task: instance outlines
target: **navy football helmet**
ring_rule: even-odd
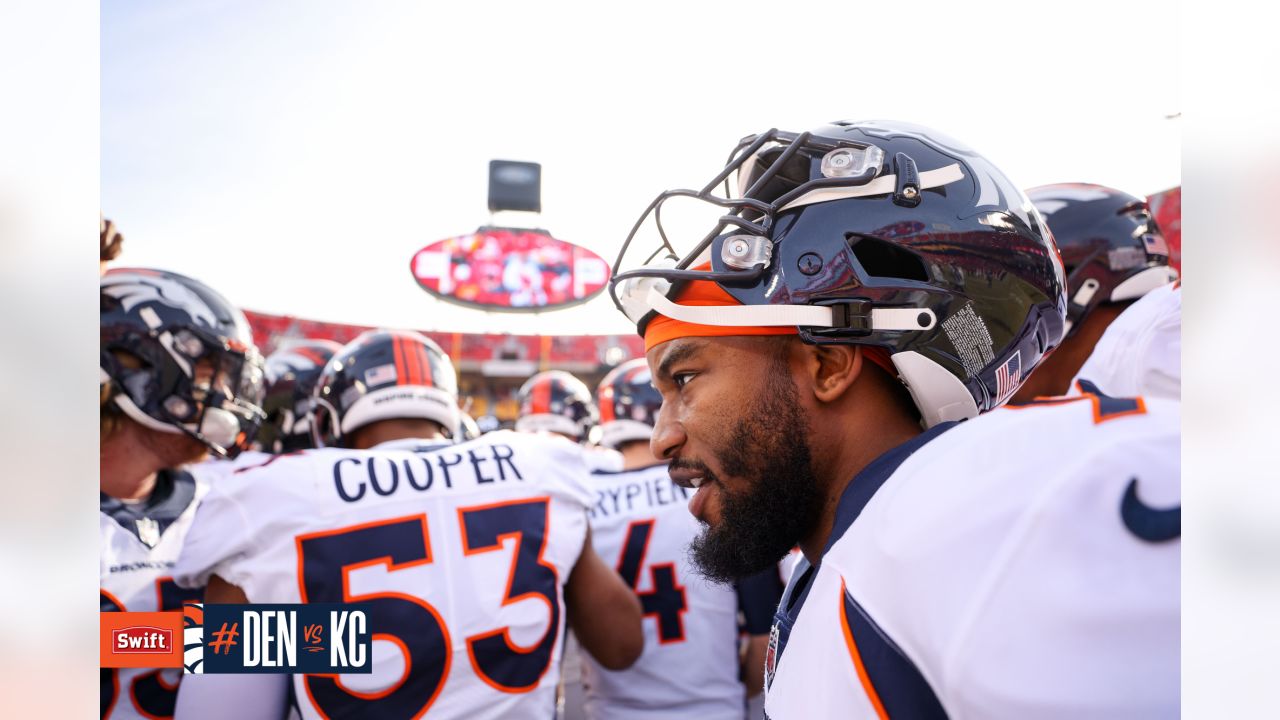
[[[313,395],[311,430],[316,447],[346,447],[351,432],[372,422],[396,418],[419,418],[437,422],[451,439],[456,437],[459,424],[457,377],[450,358],[435,342],[417,332],[401,330],[369,330],[355,338],[332,357],[321,373]]]
[[[662,403],[662,396],[653,385],[651,373],[645,358],[637,358],[618,365],[608,373],[598,386],[597,396],[600,418],[598,444],[613,449],[629,441],[649,441]]]
[[[1070,183],[1041,186],[1027,190],[1027,195],[1048,224],[1060,251],[1066,274],[1068,306],[1067,333],[1074,331],[1093,308],[1102,303],[1137,299],[1152,290],[1179,279],[1177,271],[1169,265],[1169,248],[1144,199],[1111,188],[1094,184]]]
[[[1023,193],[981,155],[933,130],[898,121],[836,122],[802,133],[770,131],[741,140],[726,166],[700,190],[670,190],[658,196],[633,227],[620,252],[609,289],[617,306],[636,324],[641,335],[655,313],[692,323],[733,326],[796,326],[803,342],[862,344],[886,349],[920,412],[924,426],[971,417],[1001,405],[1063,335],[1065,311],[1064,272],[1048,230]],[[709,230],[681,240],[663,226],[662,208],[675,198],[691,198],[722,213]],[[673,302],[686,281],[713,281],[745,307],[684,307]],[[654,245],[637,249],[637,237],[652,214],[657,232]],[[737,191],[728,185],[736,173]]]
[[[557,370],[537,373],[524,383],[518,392],[519,416],[515,425],[516,430],[522,432],[551,432],[563,434],[581,441],[585,440],[597,420],[598,413],[590,391],[583,382],[569,373]]]
[[[323,368],[343,346],[333,341],[321,339],[308,339],[291,342],[282,346],[265,359],[266,390],[263,405],[266,418],[258,434],[257,444],[264,452],[283,453],[314,447],[309,425],[312,393]]]
[[[100,280],[100,383],[110,386],[110,401],[131,419],[152,430],[190,435],[221,457],[235,457],[251,443],[262,420],[263,364],[244,314],[208,285],[177,273],[154,269],[122,268],[109,271]]]

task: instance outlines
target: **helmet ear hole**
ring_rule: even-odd
[[[929,280],[923,261],[913,253],[897,245],[875,237],[850,234],[846,238],[852,252],[868,276],[897,279],[925,282]]]

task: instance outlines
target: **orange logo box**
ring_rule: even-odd
[[[183,612],[100,612],[100,666],[112,668],[158,668],[169,667],[180,668],[183,664]]]

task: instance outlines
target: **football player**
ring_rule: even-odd
[[[1021,191],[981,155],[934,131],[901,122],[837,122],[800,134],[773,130],[743,139],[725,168],[700,190],[668,191],[649,210],[676,196],[706,199],[722,209],[719,223],[689,241],[665,231],[666,252],[640,247],[640,257],[659,259],[626,270],[636,232],[625,243],[612,282],[615,299],[645,338],[647,357],[663,402],[650,444],[678,484],[696,490],[689,509],[707,526],[690,550],[704,573],[728,580],[769,567],[798,543],[804,552],[778,608],[766,661],[766,712],[771,718],[930,717],[1036,718],[1176,716],[1179,710],[1179,586],[1180,520],[1178,403],[1087,395],[997,410],[1063,335],[1067,308],[1063,270],[1048,232]],[[716,194],[736,171],[739,190]]]
[[[591,502],[580,447],[563,441],[502,431],[461,445],[451,438],[459,426],[455,370],[446,354],[426,336],[406,331],[369,331],[331,358],[316,385],[310,429],[320,449],[279,456],[262,466],[233,474],[213,486],[199,513],[176,572],[178,582],[194,588],[207,582],[206,602],[367,602],[373,604],[373,674],[332,676],[297,675],[291,681],[302,717],[413,717],[427,713],[447,717],[551,717],[566,617],[590,652],[609,667],[626,668],[642,651],[640,606],[627,587],[590,549],[586,514]],[[219,696],[248,676],[207,676],[196,687],[204,698]],[[212,703],[184,692],[180,708],[209,708]]]
[[[586,446],[585,458],[591,470],[619,470],[622,466],[622,457],[614,450],[591,442],[599,420],[599,411],[591,392],[583,382],[568,372],[557,370],[536,373],[524,383],[518,392],[519,417],[515,425],[516,432],[552,434]]]
[[[102,611],[180,611],[184,601],[200,599],[201,588],[181,589],[173,582],[174,566],[192,523],[196,508],[208,488],[183,466],[207,456],[234,457],[249,443],[261,421],[262,365],[243,314],[207,285],[178,273],[144,269],[113,269],[100,281],[100,606]],[[105,718],[152,718],[173,716],[180,670],[110,669],[101,670],[101,715]]]
[[[1079,392],[1088,383],[1102,393],[1111,396],[1142,396],[1181,399],[1181,280],[1151,291],[1133,303],[1110,324],[1075,377],[1068,394]]]
[[[523,383],[517,394],[518,416],[514,429],[518,432],[552,435],[582,445],[585,451],[584,457],[591,472],[600,469],[615,470],[622,468],[622,458],[617,452],[590,442],[598,427],[598,409],[589,389],[580,379],[565,371],[553,370],[536,373]],[[566,637],[562,668],[562,677],[557,700],[557,715],[564,720],[575,720],[582,717],[581,695],[582,653],[576,638],[571,631]]]
[[[324,339],[304,339],[287,343],[269,355],[265,362],[266,389],[263,406],[266,417],[255,443],[262,451],[273,454],[287,453],[315,447],[310,428],[311,397],[322,372],[329,361],[343,347],[339,343]]]
[[[1073,380],[1111,326],[1121,324],[1086,377],[1099,390],[1117,396],[1141,394],[1180,398],[1180,292],[1172,288],[1179,275],[1169,264],[1169,248],[1144,199],[1105,186],[1077,183],[1040,186],[1026,192],[1050,228],[1065,266],[1068,302],[1066,334],[1060,346],[1039,365],[1013,398],[1018,404],[1039,397],[1066,395],[1075,388]],[[1121,322],[1133,302],[1158,290],[1156,298]]]
[[[568,372],[557,370],[536,373],[522,385],[517,394],[519,415],[514,428],[519,432],[547,432],[557,434],[579,443],[587,442],[589,433],[598,421],[598,410],[588,387],[580,380]]]
[[[206,483],[216,483],[220,477],[267,462],[275,455],[314,447],[309,427],[309,416],[312,390],[325,364],[342,346],[335,342],[321,339],[309,339],[291,342],[269,355],[265,360],[263,410],[266,416],[250,449],[233,458],[213,457],[204,462],[189,466],[187,470]]]
[[[739,665],[739,608],[748,620],[749,650],[746,664],[754,670],[753,679],[759,679],[772,616],[780,594],[775,572],[768,573],[772,592],[760,592],[758,583],[735,585],[709,581],[694,570],[686,548],[698,533],[698,524],[686,508],[691,492],[672,483],[665,462],[653,457],[649,441],[662,399],[653,385],[646,360],[642,357],[619,365],[602,380],[596,395],[600,412],[600,445],[620,451],[625,463],[622,472],[597,471],[594,475],[595,500],[590,519],[595,550],[614,566],[641,600],[645,615],[645,651],[634,667],[614,672],[584,657],[585,714],[589,718],[717,718],[742,720],[745,695]]]

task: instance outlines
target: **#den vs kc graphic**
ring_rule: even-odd
[[[372,673],[370,607],[357,603],[207,605],[195,603],[185,605],[182,612],[113,612],[100,614],[100,658],[102,667],[184,668],[184,673],[207,674],[236,673]]]

